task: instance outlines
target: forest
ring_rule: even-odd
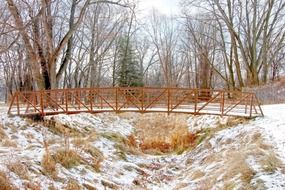
[[[281,0],[181,0],[179,13],[170,16],[161,14],[154,9],[146,14],[142,12],[139,1],[133,0],[0,0],[0,84],[5,89],[5,100],[15,91],[24,91],[63,88],[83,88],[120,86],[124,87],[137,86],[176,87],[237,90],[241,91],[243,87],[251,87],[269,83],[280,78],[284,72],[285,39],[285,1]]]

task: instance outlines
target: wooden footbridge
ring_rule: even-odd
[[[82,112],[94,113],[107,112],[138,112],[142,113],[153,112],[180,113],[184,113],[197,115],[204,114],[226,116],[233,116],[250,117],[264,116],[257,98],[254,93],[245,93],[232,91],[201,89],[173,88],[154,88],[146,87],[128,88],[115,87],[113,88],[93,88],[71,89],[58,89],[41,91],[19,92],[14,93],[11,100],[8,114],[12,115],[27,116],[43,116],[59,114],[74,114]]]

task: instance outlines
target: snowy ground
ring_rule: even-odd
[[[76,115],[61,115],[45,118],[54,128],[48,128],[46,123],[34,122],[17,117],[8,117],[6,113],[7,109],[3,104],[0,108],[0,171],[4,172],[17,189],[31,189],[36,186],[40,189],[65,189],[70,181],[75,181],[83,189],[163,189],[168,190],[191,189],[285,189],[285,177],[284,173],[285,153],[285,105],[277,105],[263,106],[265,117],[251,120],[247,122],[230,127],[226,127],[216,130],[220,126],[226,126],[230,119],[226,117],[222,118],[215,116],[189,116],[188,121],[189,131],[197,131],[207,128],[212,132],[206,135],[199,145],[190,151],[186,151],[182,154],[170,154],[157,156],[145,154],[127,149],[121,141],[136,131],[135,120],[141,115],[137,114],[130,114],[126,117],[108,113],[93,115],[84,113]],[[75,150],[84,158],[85,162],[77,166],[67,169],[60,164],[56,164],[57,178],[52,177],[44,172],[41,164],[43,156],[46,152],[44,141],[49,141],[49,150],[53,153],[66,146],[67,140],[70,148]],[[94,170],[89,162],[93,157],[85,150],[86,146],[91,146],[99,150],[103,155],[103,159],[100,165],[100,170]],[[20,162],[20,170],[26,171],[24,176],[13,166]],[[76,132],[77,136],[66,137],[72,132]],[[85,144],[78,145],[82,140]]]

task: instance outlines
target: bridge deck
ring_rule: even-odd
[[[153,88],[147,87],[127,88],[115,87],[113,88],[100,88],[68,89],[60,89],[40,91],[22,92],[17,92],[13,95],[8,112],[8,114],[25,116],[32,115],[38,115],[42,116],[60,114],[73,114],[83,112],[95,113],[104,112],[138,112],[142,113],[151,112],[184,113],[199,115],[201,114],[249,117],[263,116],[263,113],[255,94],[220,90],[198,89],[174,88]]]

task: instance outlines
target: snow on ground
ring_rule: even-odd
[[[187,121],[190,131],[195,132],[205,130],[201,137],[201,142],[192,150],[186,151],[181,154],[149,155],[128,150],[121,141],[135,132],[135,121],[141,115],[132,113],[127,117],[110,113],[106,113],[93,115],[85,113],[74,115],[61,115],[45,117],[45,121],[52,121],[56,125],[78,131],[78,136],[66,138],[66,134],[55,133],[51,127],[42,122],[34,122],[18,117],[10,117],[6,115],[7,108],[0,105],[0,170],[8,174],[9,178],[18,189],[26,189],[28,182],[36,184],[42,189],[48,189],[52,187],[56,189],[63,189],[70,180],[74,180],[85,189],[91,189],[91,187],[98,189],[163,189],[167,190],[210,189],[285,189],[285,177],[284,173],[285,153],[285,105],[269,105],[263,107],[265,117],[255,119],[231,126],[226,125],[232,118],[226,117],[222,118],[215,116],[189,116]],[[65,168],[60,164],[56,163],[57,175],[56,179],[44,173],[41,163],[46,150],[44,144],[45,139],[49,142],[49,151],[54,152],[64,147],[66,142],[70,142],[70,149],[77,150],[86,162],[69,169]],[[97,148],[103,155],[99,171],[94,170],[91,166],[87,164],[92,157],[85,149],[87,145]],[[23,164],[29,177],[25,178],[18,173],[11,170],[11,165],[17,162]],[[76,146],[75,140],[88,141],[81,147]],[[95,131],[96,137],[92,136]]]
[[[278,154],[282,157],[283,160],[285,160],[285,104],[280,104],[282,105],[271,105],[263,106],[263,109],[265,116],[264,118],[260,118],[256,119],[255,125],[260,127],[263,128],[266,134],[266,138],[272,143],[277,150]]]

